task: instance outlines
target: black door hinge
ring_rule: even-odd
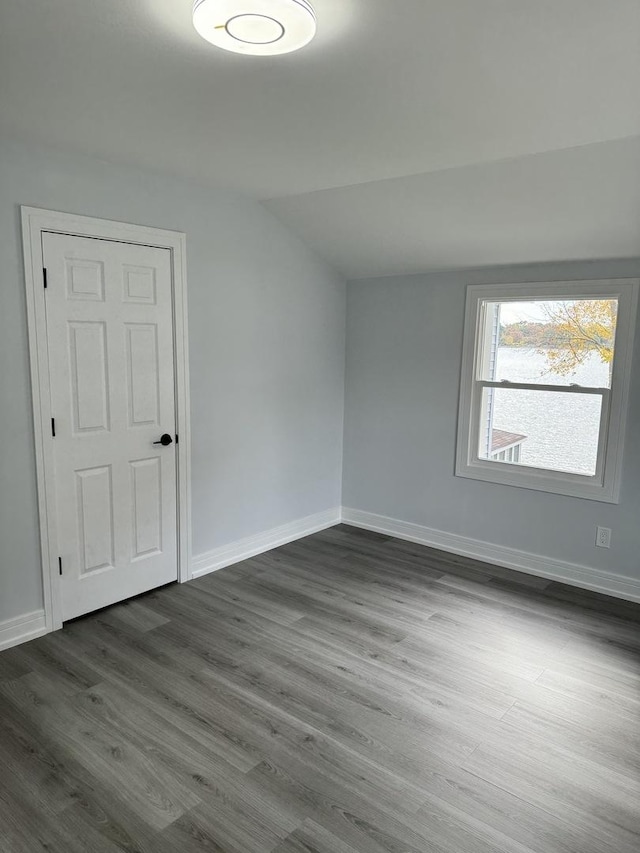
[[[59,569],[59,574],[61,577],[62,573],[62,558],[60,557],[58,557]]]
[[[179,437],[177,433],[175,436],[175,442],[177,445],[179,441]]]
[[[45,268],[43,268],[43,281],[44,287],[46,290],[48,286],[47,279],[47,269]]]
[[[51,418],[51,425],[52,437],[55,437],[56,435],[55,424],[55,418]]]

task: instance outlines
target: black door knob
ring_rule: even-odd
[[[173,440],[170,434],[166,433],[161,436],[159,441],[153,442],[154,446],[160,444],[166,446],[171,445]]]

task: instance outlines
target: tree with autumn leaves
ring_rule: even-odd
[[[596,353],[602,362],[608,365],[611,373],[617,312],[617,300],[601,300],[585,300],[546,302],[542,305],[543,312],[552,329],[550,345],[538,350],[546,357],[550,372],[565,376],[571,373],[588,358],[591,353]]]
[[[569,375],[593,353],[597,354],[601,361],[609,366],[611,372],[617,312],[617,300],[582,300],[540,302],[545,322],[520,321],[502,326],[500,332],[500,344],[506,346],[534,348],[546,358],[549,372],[564,376]]]

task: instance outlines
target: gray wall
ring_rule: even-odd
[[[477,283],[640,276],[640,260],[628,261],[525,266],[357,281],[348,283],[347,356],[343,505],[444,531],[632,577],[640,577],[640,454],[637,447],[640,430],[640,340],[636,341],[631,402],[628,420],[623,487],[619,506],[458,478],[453,475],[466,284]],[[611,550],[594,548],[596,523],[613,529]]]
[[[340,504],[344,383],[345,284],[266,210],[251,200],[143,172],[4,142],[0,153],[0,622],[42,607],[40,563],[25,304],[18,205],[24,204],[183,231],[187,234],[193,465],[193,549],[196,554]]]

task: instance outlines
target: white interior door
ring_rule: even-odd
[[[57,539],[61,565],[61,595],[63,619],[69,619],[177,579],[177,520],[174,349],[170,250],[160,248],[60,234],[43,233],[43,254],[47,285],[45,295],[49,357]],[[157,444],[164,433],[171,443]]]

